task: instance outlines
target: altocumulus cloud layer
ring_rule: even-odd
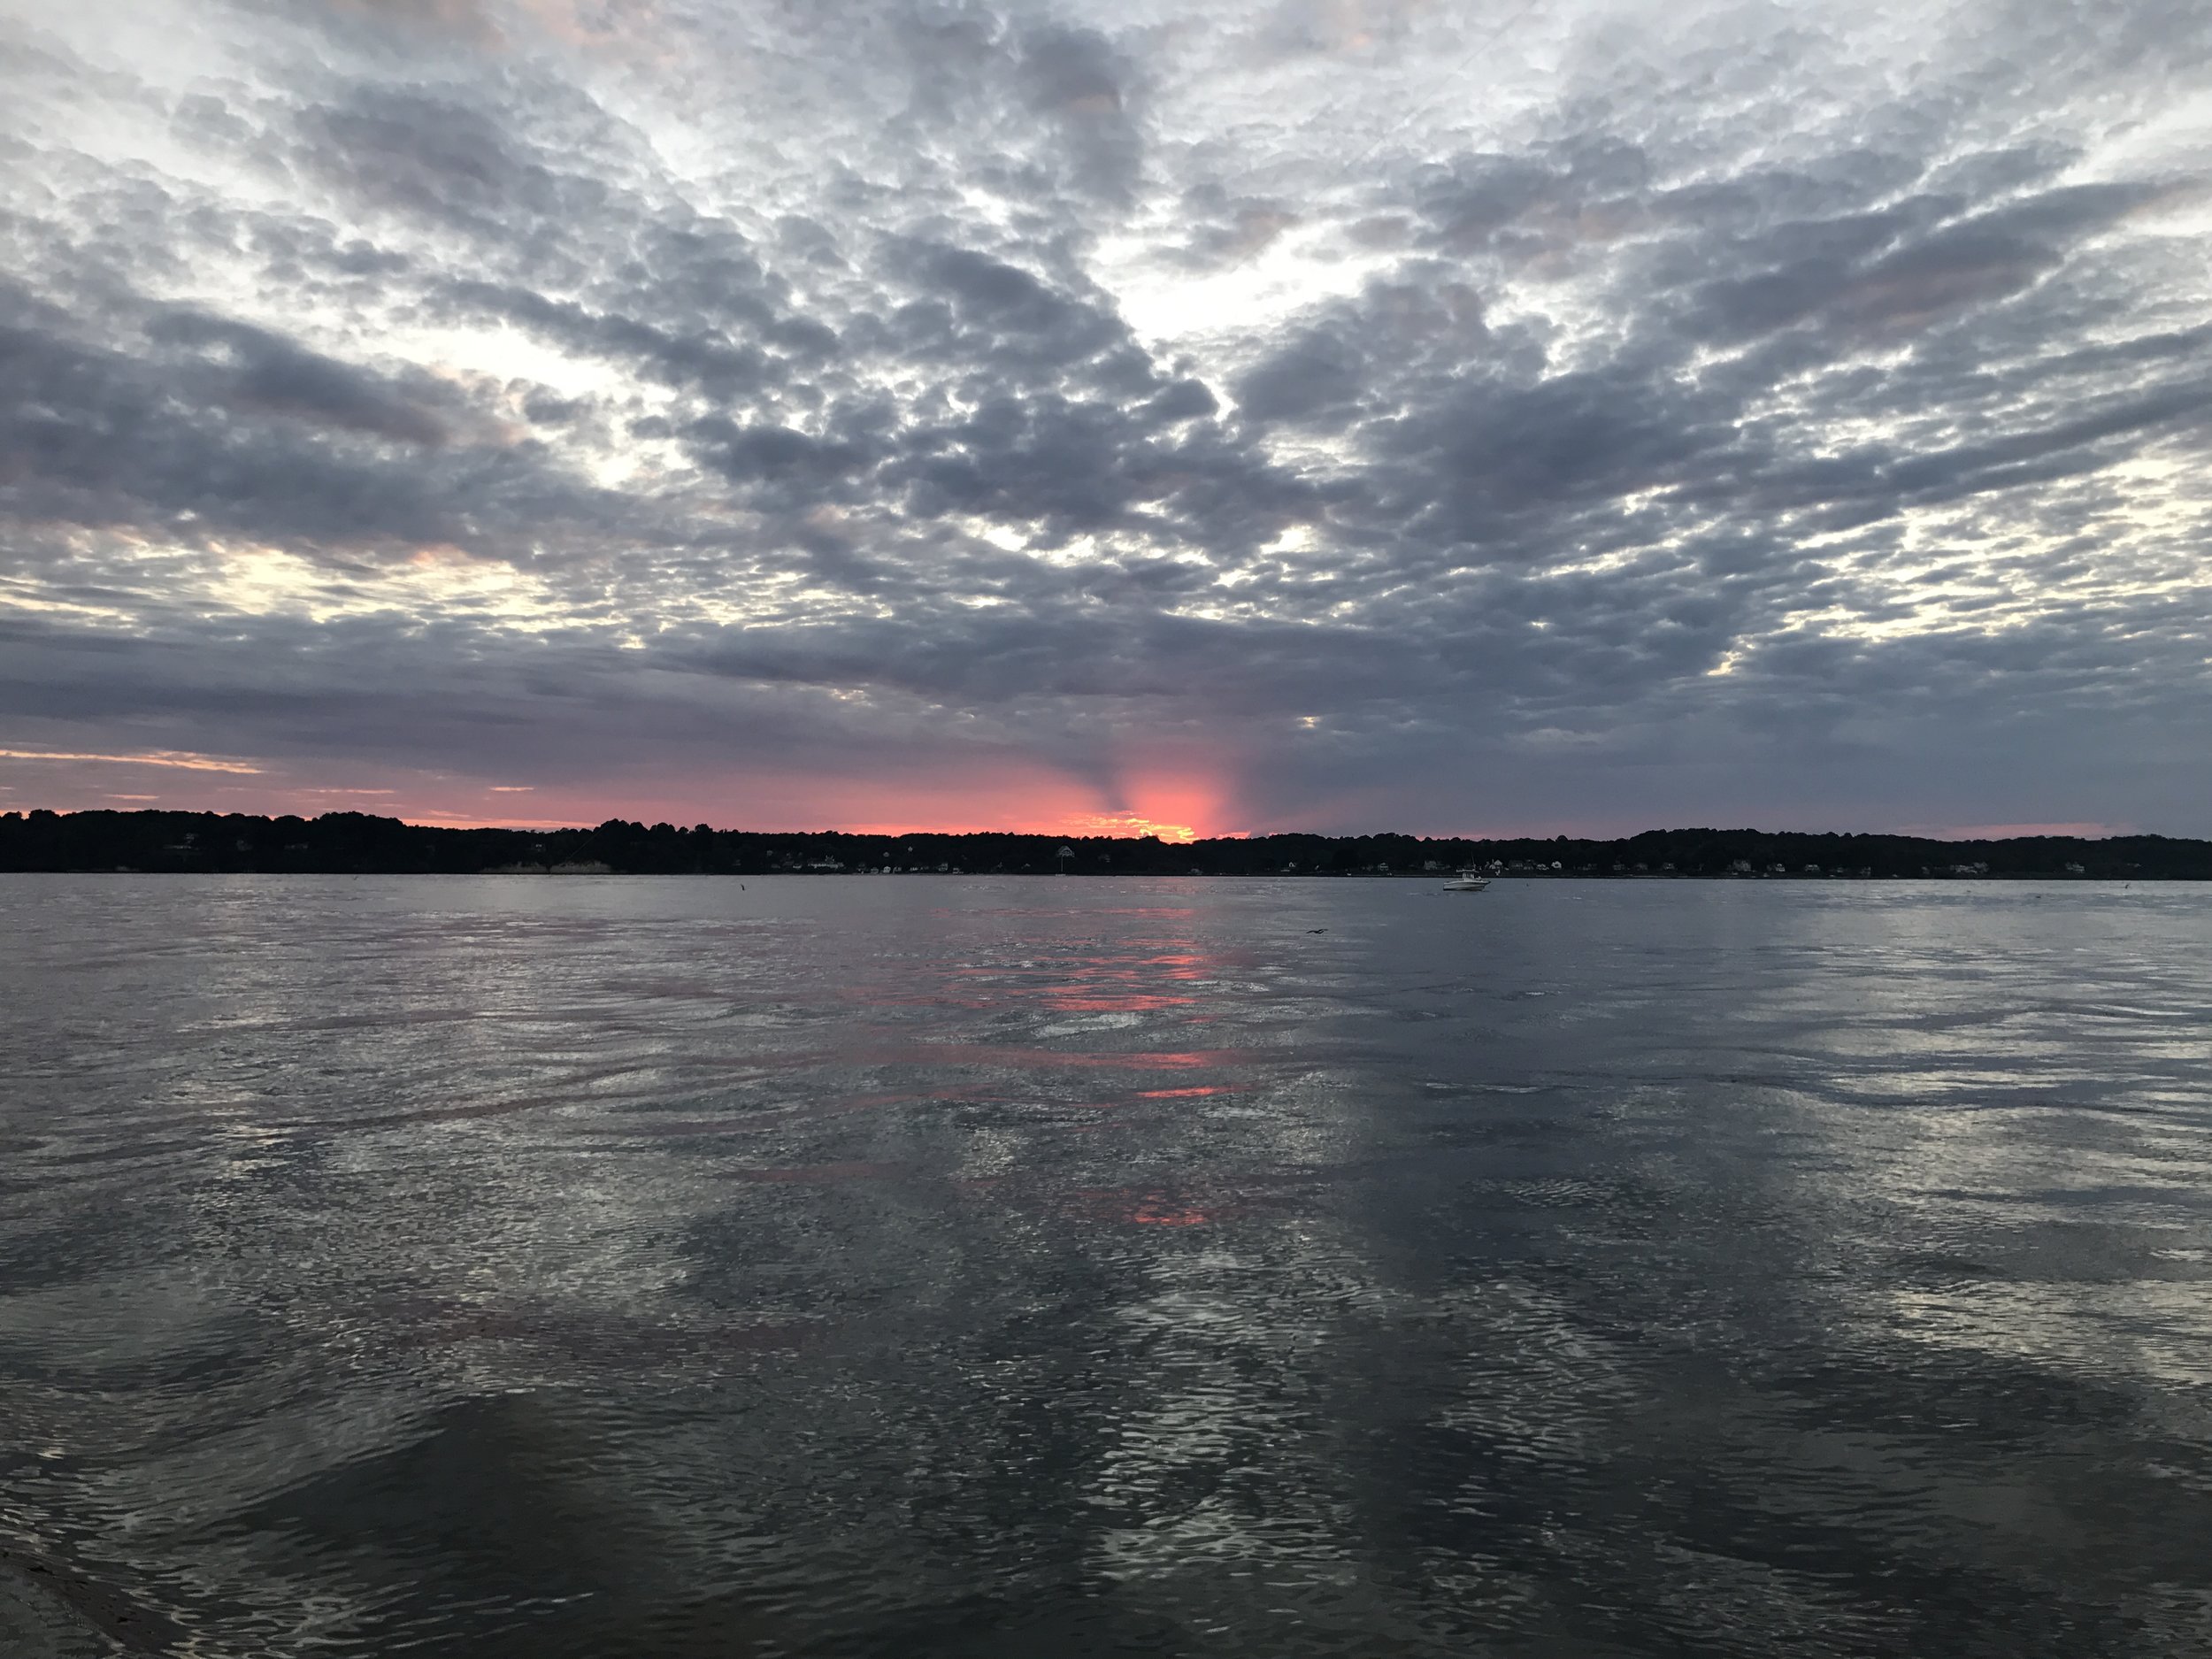
[[[624,814],[746,824],[1518,829],[1720,820],[1854,828],[2081,822],[2209,831],[2207,546],[2212,518],[2212,10],[2197,0],[1800,0],[1795,4],[1292,0],[1199,5],[809,0],[8,0],[0,60],[0,806],[173,803],[544,820]]]

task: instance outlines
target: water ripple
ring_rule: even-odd
[[[1409,881],[359,879],[23,877],[0,882],[0,1552],[51,1570],[127,1642],[208,1659],[319,1655],[2181,1655],[2212,1647],[2212,894],[1973,884],[1499,883],[1473,905]]]

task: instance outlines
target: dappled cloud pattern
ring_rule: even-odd
[[[2205,833],[2212,803],[2196,749],[2206,708],[2212,12],[2182,0],[1771,6],[1290,0],[1240,5],[736,4],[690,0],[357,0],[90,8],[27,0],[0,30],[0,808],[129,802],[312,810],[363,790],[415,817],[555,822],[626,812],[737,823],[1506,831],[1747,819],[1847,828],[2066,822]]]

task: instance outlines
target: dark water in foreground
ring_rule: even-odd
[[[0,1542],[66,1561],[134,1595],[204,1655],[2181,1655],[2212,1650],[2212,890],[1987,884],[1502,883],[1472,898],[1421,881],[360,879],[26,877],[0,882]]]

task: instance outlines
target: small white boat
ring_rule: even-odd
[[[1444,884],[1442,890],[1448,892],[1480,892],[1489,885],[1490,879],[1470,869],[1462,871],[1452,879]]]

